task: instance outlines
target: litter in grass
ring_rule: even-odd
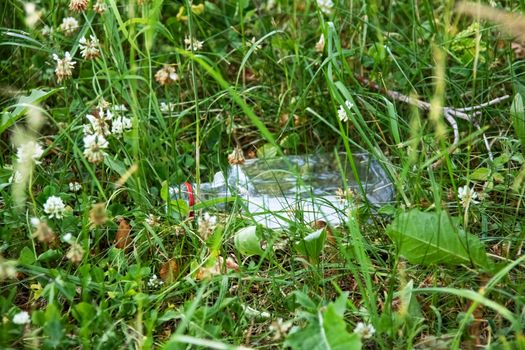
[[[198,191],[195,184],[185,183],[179,186],[171,187],[169,191],[171,202],[175,208],[180,205],[189,210],[193,207],[198,208],[214,207],[220,210],[227,210],[232,202],[239,200],[244,212],[257,223],[272,229],[288,227],[291,222],[300,221],[306,223],[321,220],[331,225],[337,225],[343,223],[348,215],[348,211],[360,201],[366,200],[372,205],[377,206],[387,203],[393,199],[394,192],[392,183],[381,166],[366,153],[354,153],[351,158],[342,153],[337,156],[327,154],[305,155],[252,159],[247,160],[242,164],[234,164],[228,169],[226,177],[223,172],[216,173],[212,182],[201,183]]]

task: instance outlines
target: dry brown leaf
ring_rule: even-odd
[[[119,226],[116,234],[115,241],[115,247],[121,249],[129,249],[131,246],[132,241],[131,234],[131,227],[127,222],[126,220],[122,218],[119,223]]]
[[[177,263],[174,259],[170,259],[161,266],[159,273],[161,279],[167,283],[171,283],[175,281],[177,276],[179,272],[179,268]]]
[[[520,43],[514,42],[512,43],[511,44],[511,48],[515,54],[516,58],[520,59],[524,59],[525,57],[525,48]]]
[[[239,266],[232,257],[228,257],[225,262],[223,256],[219,256],[215,261],[214,266],[205,267],[201,267],[196,274],[195,277],[198,280],[202,280],[213,276],[222,274],[225,269],[226,273],[230,270],[239,271]],[[226,269],[223,268],[226,267]]]
[[[332,229],[328,226],[326,222],[322,220],[318,220],[311,222],[310,225],[313,229],[318,230],[324,228],[326,232],[328,242],[335,245],[336,244],[336,240],[333,234]]]

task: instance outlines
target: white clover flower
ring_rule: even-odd
[[[319,53],[322,53],[324,50],[325,43],[325,39],[324,34],[321,34],[321,35],[318,42],[316,43],[315,47],[315,51]]]
[[[463,207],[466,208],[471,204],[477,204],[481,203],[477,200],[478,198],[478,193],[473,190],[475,189],[468,187],[470,186],[465,185],[465,186],[458,188],[458,197],[460,200]]]
[[[346,111],[344,107],[345,106],[340,105],[338,112],[338,116],[342,123],[349,121],[349,116]],[[345,104],[348,110],[352,110],[350,109],[354,106],[353,105],[349,100],[345,101]]]
[[[33,28],[40,20],[41,16],[43,12],[41,10],[39,11],[36,10],[36,4],[31,2],[25,2],[24,5],[25,14],[26,14],[25,22],[28,27]]]
[[[71,233],[67,233],[65,234],[64,234],[62,238],[64,242],[69,243],[71,243],[74,237],[73,236]]]
[[[42,156],[44,151],[41,145],[34,141],[29,141],[17,147],[17,157],[19,163],[24,163],[35,162],[36,164],[40,164],[39,160]]]
[[[123,104],[119,104],[121,105],[116,105],[111,108],[114,112],[124,112],[128,111],[128,108]]]
[[[65,205],[60,197],[56,196],[50,196],[44,205],[44,212],[49,215],[49,219],[54,217],[58,219],[61,219],[65,210]]]
[[[59,28],[66,36],[72,36],[79,28],[79,24],[77,20],[75,18],[71,17],[68,17],[64,18]]]
[[[258,42],[257,41],[255,37],[251,37],[253,38],[249,41],[247,41],[247,45],[250,47],[254,47],[254,52],[257,52],[261,47],[261,45],[256,43]]]
[[[153,227],[153,226],[157,226],[159,223],[159,217],[151,213],[147,215],[145,221],[147,224]]]
[[[101,107],[98,112],[93,115],[91,114],[85,115],[90,124],[84,124],[83,129],[85,135],[93,135],[93,134],[101,136],[107,136],[111,134],[109,123],[113,120],[113,115],[108,109],[105,113]]]
[[[207,211],[199,221],[199,225],[198,232],[201,238],[205,240],[212,234],[217,224],[217,217],[215,216],[211,216]]]
[[[38,227],[40,225],[41,221],[40,219],[36,217],[32,217],[30,220],[31,225],[35,227]]]
[[[160,111],[163,113],[169,113],[173,112],[175,107],[175,103],[169,102],[170,103],[161,102],[160,105]]]
[[[22,173],[18,170],[15,170],[8,180],[9,183],[15,183],[19,184],[23,182],[24,181],[24,177]]]
[[[169,65],[164,65],[164,67],[156,72],[155,76],[155,80],[160,84],[163,85],[167,85],[179,80],[179,76],[176,72],[174,67]]]
[[[103,159],[105,155],[104,149],[107,149],[109,145],[106,139],[102,135],[96,134],[87,135],[83,138],[84,144],[84,155],[88,160],[90,162],[95,164],[100,163]]]
[[[16,278],[17,274],[16,267],[17,262],[13,260],[4,260],[0,255],[0,281],[2,281],[6,279],[12,279]]]
[[[97,1],[93,6],[93,10],[99,14],[103,14],[107,9],[108,8],[106,2],[105,4],[104,0],[97,0]]]
[[[81,12],[86,10],[88,4],[88,0],[71,0],[69,5],[69,9],[72,11]]]
[[[317,4],[320,9],[323,13],[328,15],[332,14],[334,5],[332,1],[330,0],[317,0]]]
[[[269,331],[275,333],[273,337],[274,340],[278,340],[285,337],[286,335],[290,330],[293,324],[293,320],[289,320],[285,322],[284,322],[282,318],[277,318],[269,327]]]
[[[67,253],[66,252],[66,256],[72,263],[77,264],[81,262],[84,255],[84,250],[81,246],[81,245],[75,242],[68,242],[70,243],[70,247]]]
[[[202,49],[203,47],[204,42],[202,41],[198,41],[197,39],[186,36],[184,40],[184,42],[186,46],[186,50],[191,51],[197,51]]]
[[[51,27],[47,25],[46,25],[42,28],[41,32],[43,36],[50,36],[54,33],[54,29]]]
[[[90,39],[87,39],[84,37],[79,40],[79,45],[81,52],[82,57],[86,59],[91,60],[96,58],[100,56],[99,43],[99,41],[95,35],[90,35]]]
[[[147,286],[151,288],[157,288],[163,285],[164,283],[164,281],[160,280],[155,273],[150,278],[147,283]]]
[[[145,221],[148,225],[153,226],[159,225],[158,224],[158,222],[159,218],[155,215],[150,213],[150,214],[147,215]]]
[[[20,325],[22,325],[30,323],[30,317],[29,313],[25,311],[21,311],[13,316],[13,323]]]
[[[117,138],[125,132],[128,131],[132,128],[132,123],[130,118],[124,117],[118,117],[113,120],[111,132],[116,136]]]
[[[63,80],[68,78],[72,76],[72,70],[73,70],[76,63],[76,62],[72,60],[72,57],[71,57],[69,52],[65,52],[64,58],[60,59],[57,54],[53,54],[53,59],[57,62],[56,64],[55,73],[57,77],[59,83]]]
[[[71,192],[77,192],[81,190],[82,186],[81,184],[75,181],[76,182],[70,182],[69,184],[69,188]]]
[[[374,335],[375,331],[375,329],[372,324],[366,324],[362,322],[358,322],[354,330],[354,332],[364,339],[369,339]]]

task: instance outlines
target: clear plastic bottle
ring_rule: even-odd
[[[394,194],[393,185],[378,162],[373,160],[365,153],[352,154],[355,167],[355,173],[346,154],[332,155],[308,155],[246,160],[243,165],[231,165],[225,177],[222,172],[216,173],[212,182],[200,184],[200,188],[197,192],[194,184],[186,183],[179,186],[170,188],[171,199],[182,200],[191,207],[197,203],[212,205],[219,210],[227,210],[229,201],[239,199],[246,215],[250,216],[257,222],[270,228],[281,228],[289,226],[291,222],[299,220],[305,223],[321,220],[333,225],[344,222],[353,201],[342,195],[341,190],[345,188],[358,197],[365,194],[369,202],[374,205],[384,204],[392,200]]]

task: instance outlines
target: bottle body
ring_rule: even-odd
[[[381,205],[391,200],[394,194],[393,185],[377,161],[371,160],[367,153],[358,153],[349,158],[345,155],[315,155],[289,156],[267,159],[249,159],[242,165],[232,165],[225,176],[222,172],[215,174],[213,181],[208,183],[202,183],[197,192],[194,184],[185,184],[178,186],[178,190],[173,192],[172,198],[184,200],[190,207],[197,203],[208,203],[220,210],[227,210],[227,203],[233,199],[240,199],[243,210],[258,223],[271,228],[287,227],[291,222],[300,220],[306,223],[319,220],[335,225],[343,222],[352,203],[340,193],[352,193],[363,196],[373,205]]]

